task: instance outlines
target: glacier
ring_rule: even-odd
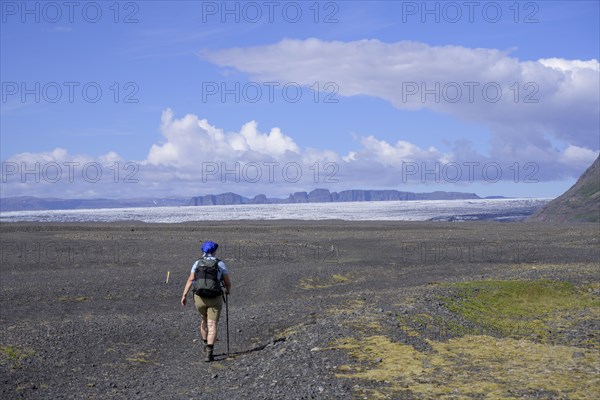
[[[425,221],[429,220],[444,221],[491,220],[500,221],[517,221],[523,219],[551,200],[550,198],[503,198],[496,199],[389,201],[330,203],[266,204],[208,206],[191,206],[97,209],[22,211],[0,212],[0,222],[102,222],[139,221],[147,223],[177,223],[199,221],[243,220],[315,220],[378,221]]]

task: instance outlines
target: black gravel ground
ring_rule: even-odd
[[[598,281],[598,269],[588,266],[599,261],[599,226],[588,224],[558,226],[528,223],[460,222],[366,222],[249,221],[216,223],[156,224],[3,224],[0,228],[2,243],[0,275],[0,399],[270,399],[353,398],[360,392],[355,381],[335,377],[337,368],[349,360],[344,351],[327,349],[336,339],[354,335],[357,321],[366,316],[376,319],[390,337],[426,351],[428,334],[442,341],[454,333],[436,331],[427,326],[423,337],[406,337],[398,327],[398,316],[424,311],[452,318],[434,299],[440,283],[486,279],[537,278],[565,280],[578,285]],[[190,301],[185,308],[178,303],[193,261],[199,256],[200,242],[211,239],[221,244],[219,256],[225,260],[231,272],[233,292],[229,299],[230,355],[226,355],[225,315],[221,321],[215,363],[204,363],[197,327],[199,318]],[[582,338],[597,333],[597,319],[580,328]],[[398,307],[411,297],[411,305]]]

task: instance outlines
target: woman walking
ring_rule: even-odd
[[[213,361],[213,351],[214,345],[217,335],[217,326],[220,316],[223,304],[223,292],[227,295],[231,293],[231,282],[227,268],[223,261],[215,257],[218,246],[217,242],[207,241],[203,243],[201,248],[203,253],[202,257],[194,263],[184,289],[181,300],[181,304],[185,306],[187,302],[187,294],[193,286],[195,308],[196,307],[202,318],[199,329],[201,336],[204,342],[206,355],[205,360],[207,362]]]

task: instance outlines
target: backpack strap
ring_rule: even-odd
[[[199,263],[199,266],[205,266],[207,265],[203,265],[204,260],[209,260],[205,257],[202,257],[196,261]],[[222,261],[221,260],[217,258],[215,258],[216,262],[215,266],[218,262]],[[210,261],[212,261],[211,259]]]
[[[220,282],[222,287],[223,287],[223,275],[222,271],[220,271],[218,263],[222,261],[221,259],[215,257],[216,261],[216,264],[218,272],[217,273],[221,272],[221,279],[218,281]]]

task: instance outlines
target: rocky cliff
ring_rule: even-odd
[[[302,203],[347,202],[380,201],[432,200],[476,199],[480,199],[479,196],[473,193],[451,192],[438,191],[429,193],[416,193],[393,190],[346,190],[338,192],[331,192],[326,189],[315,189],[310,192],[303,191],[292,193],[285,199],[267,198],[264,194],[260,194],[251,199],[234,193],[226,193],[215,195],[208,195],[193,197],[189,204],[194,206],[209,205],[261,204]]]

